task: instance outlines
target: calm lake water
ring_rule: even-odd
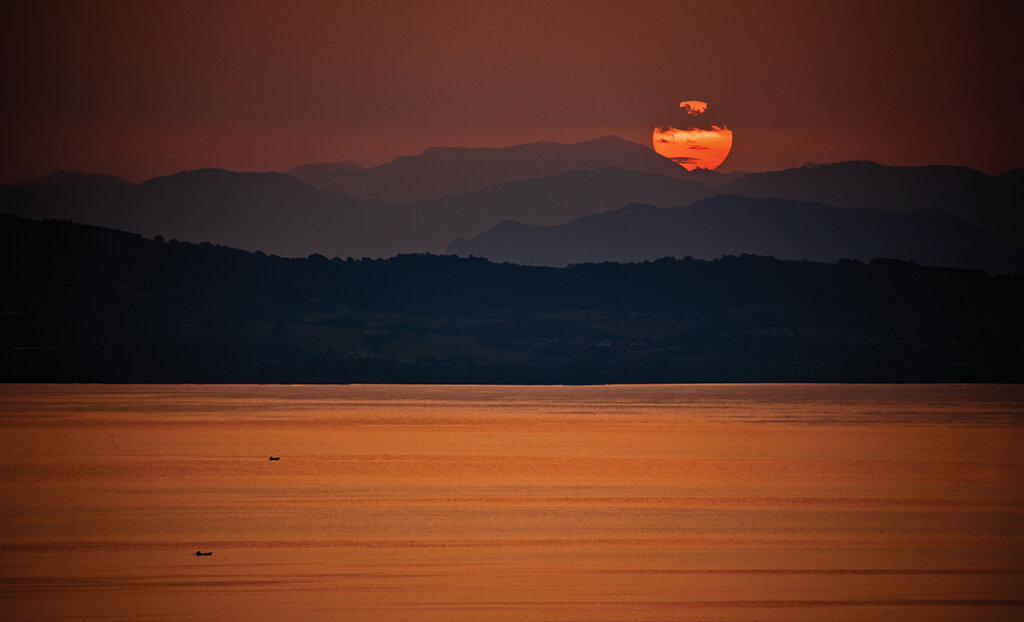
[[[1024,616],[1024,386],[713,385],[574,387],[364,386],[98,386],[0,385],[0,618],[15,620],[847,620],[1021,620]]]

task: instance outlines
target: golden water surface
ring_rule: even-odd
[[[699,385],[574,387],[376,386],[106,386],[0,385],[0,620],[1024,620],[1024,386]]]

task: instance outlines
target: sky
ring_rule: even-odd
[[[955,164],[995,174],[1024,165],[1024,44],[1019,34],[1023,2],[601,2],[460,2],[110,1],[54,2],[13,0],[0,7],[0,139],[0,182],[30,177],[58,168],[119,175],[135,181],[188,169],[283,170],[309,162],[353,160],[369,167],[434,146],[501,146],[538,141],[575,142],[612,134],[650,146],[653,128],[674,118],[683,99],[708,102],[708,114],[733,132],[732,152],[719,170],[771,170],[815,162],[867,159],[890,165]]]

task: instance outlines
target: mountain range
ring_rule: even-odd
[[[315,252],[376,255],[376,236],[386,236],[387,232],[377,230],[394,218],[394,205],[322,191],[281,173],[241,173],[212,169],[202,169],[149,180],[140,184],[115,183],[91,178],[80,178],[49,184],[14,188],[0,193],[0,211],[24,217],[61,219],[124,230],[151,237],[156,236],[198,242],[206,241],[286,256],[305,256]]]
[[[305,166],[289,170],[289,174],[318,188],[359,197],[403,205],[440,198],[447,195],[473,192],[495,184],[551,176],[570,171],[613,167],[678,177],[685,175],[684,169],[643,146],[614,136],[605,137],[574,144],[542,142],[499,148],[434,147],[417,156],[402,156],[389,163],[367,169],[352,169],[351,163]]]
[[[62,171],[0,187],[0,212],[31,218],[52,218],[195,242],[206,241],[283,256],[387,257],[410,252],[473,254],[494,259],[556,265],[577,261],[634,260],[670,256],[714,257],[721,254],[768,253],[791,258],[871,258],[882,254],[926,263],[1019,272],[1019,246],[1024,240],[1020,206],[1024,197],[1024,168],[993,176],[960,167],[890,167],[868,162],[844,162],[761,173],[718,174],[712,171],[688,172],[645,147],[612,136],[576,144],[536,143],[497,149],[436,148],[366,170],[354,162],[311,164],[283,173],[243,173],[214,169],[188,171],[133,184],[117,177]],[[736,197],[784,199],[794,203],[742,203]],[[665,215],[633,204],[667,208],[692,208]],[[723,195],[735,198],[694,203]]]
[[[834,164],[818,165],[761,173],[751,173],[718,187],[719,192],[757,198],[780,198],[818,202],[842,208],[872,208],[890,211],[905,212],[932,209],[950,212],[1004,240],[1020,244],[1024,242],[1024,217],[1020,208],[1024,192],[1024,169],[1015,169],[1000,175],[990,176],[965,167],[946,166],[894,167],[866,161],[851,161]]]
[[[843,209],[818,203],[780,199],[754,199],[732,195],[716,195],[684,207],[663,208],[638,203],[611,212],[590,216],[557,226],[525,225],[509,220],[472,239],[455,241],[447,251],[462,256],[479,256],[495,261],[529,265],[563,266],[578,263],[610,261],[624,263],[647,261],[666,257],[711,259],[727,255],[754,254],[786,259],[831,262],[846,258],[867,261],[879,257],[897,257],[931,266],[953,266],[981,269],[996,273],[1024,272],[1024,248],[1003,242],[947,212],[932,210],[904,213],[865,208]]]

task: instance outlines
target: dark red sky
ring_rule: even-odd
[[[875,2],[737,3],[697,2],[306,2],[6,2],[0,10],[3,82],[1,180],[12,180],[62,168],[117,174],[136,180],[189,168],[220,167],[238,170],[280,170],[307,162],[351,159],[370,166],[435,145],[498,146],[541,140],[572,142],[612,133],[648,145],[653,126],[673,117],[682,98],[708,101],[712,115],[734,131],[734,151],[720,170],[758,170],[849,159],[870,159],[888,164],[965,164],[993,174],[1024,165],[1024,56],[1022,3]]]

